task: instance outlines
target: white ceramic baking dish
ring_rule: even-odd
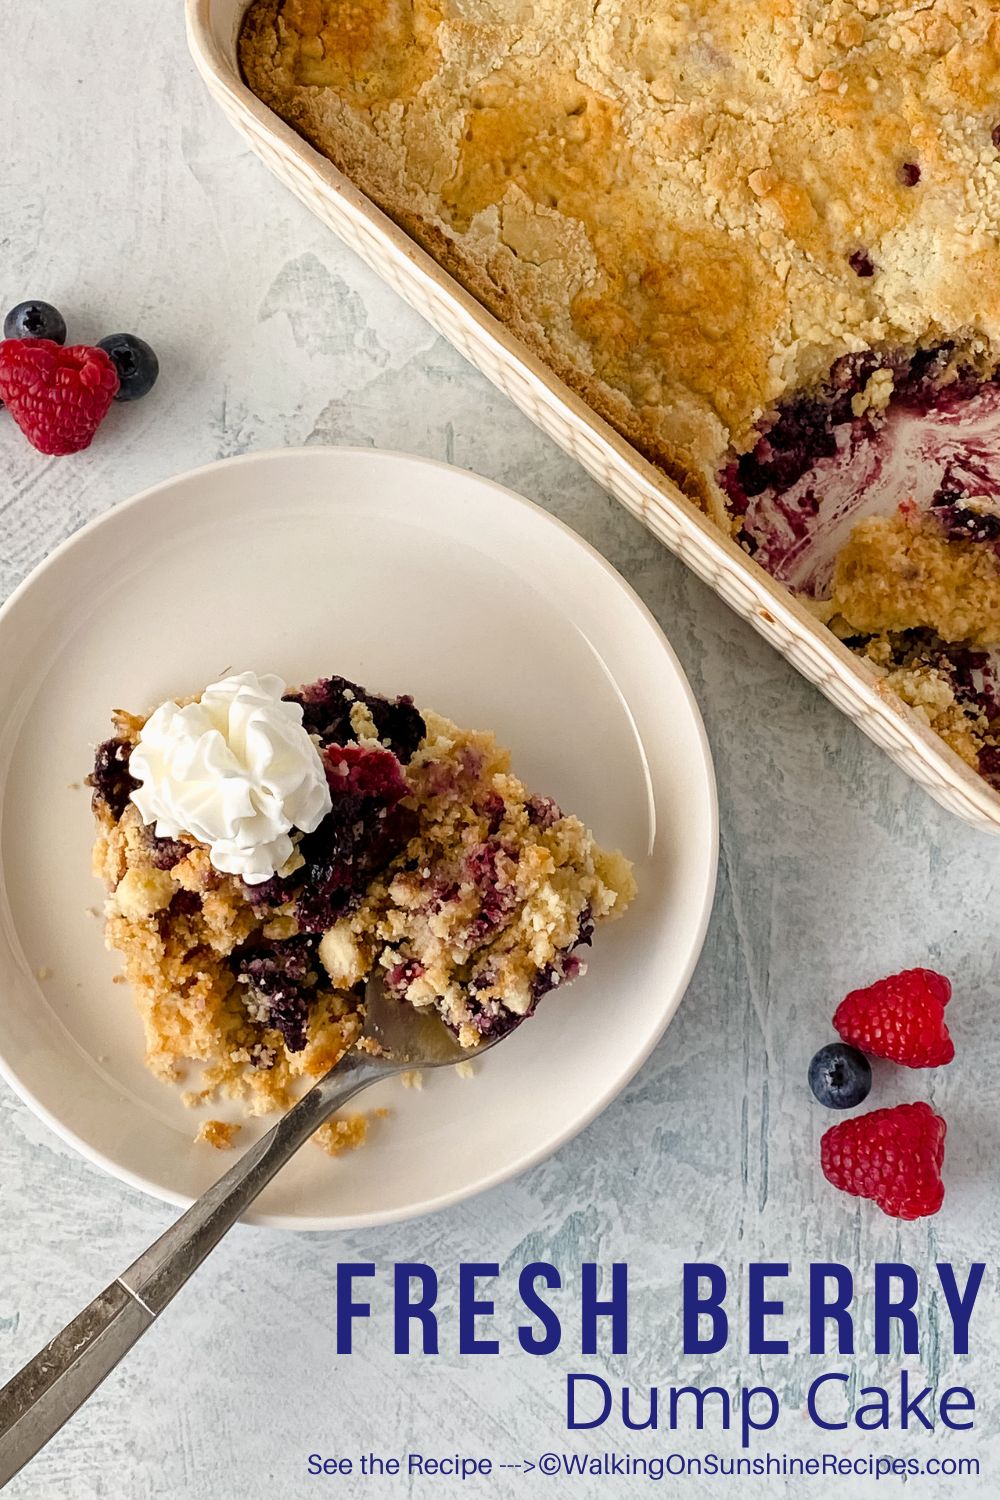
[[[352,183],[253,95],[240,78],[235,41],[248,0],[186,0],[189,41],[194,60],[212,95],[262,160],[331,228],[506,395],[689,566],[941,804],[976,827],[1000,834],[1000,796],[968,767],[856,657],[678,492],[678,488],[581,400]]]

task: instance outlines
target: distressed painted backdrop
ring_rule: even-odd
[[[45,295],[70,313],[77,337],[135,327],[160,351],[164,376],[151,400],[113,412],[90,454],[45,460],[0,424],[0,594],[7,594],[64,536],[136,490],[205,460],[285,443],[367,444],[414,451],[475,469],[541,502],[602,550],[640,592],[670,635],[701,703],[716,756],[722,812],[722,857],[716,908],[702,961],[675,1023],[633,1085],[576,1142],[518,1181],[424,1222],[334,1237],[246,1230],[235,1232],[88,1408],[9,1489],[18,1500],[286,1500],[312,1493],[366,1493],[352,1481],[306,1478],[307,1453],[356,1454],[365,1449],[484,1452],[510,1461],[560,1447],[563,1357],[460,1360],[447,1340],[437,1360],[394,1358],[384,1310],[364,1333],[361,1355],[330,1357],[335,1261],[425,1258],[438,1267],[449,1307],[461,1259],[499,1260],[510,1280],[525,1259],[630,1261],[635,1339],[629,1360],[607,1361],[618,1381],[771,1382],[793,1410],[773,1436],[776,1452],[979,1456],[980,1480],[914,1479],[906,1494],[994,1496],[1000,1488],[996,1161],[1000,1139],[997,925],[1000,844],[964,828],[928,800],[277,185],[212,107],[187,60],[180,3],[50,0],[44,5],[0,0],[0,302]],[[928,1293],[922,1357],[905,1363],[937,1384],[971,1384],[981,1407],[973,1440],[939,1433],[823,1440],[798,1413],[806,1383],[825,1365],[804,1355],[677,1361],[679,1267],[692,1258],[721,1260],[738,1280],[747,1261],[844,1260],[859,1273],[860,1349],[870,1348],[871,1270],[875,1260],[907,1260],[928,1278],[937,1260],[990,1262],[968,1359],[955,1360]],[[804,1073],[837,999],[854,983],[911,963],[938,963],[955,978],[955,1065],[932,1076],[879,1071],[873,1103],[928,1097],[949,1120],[946,1210],[929,1224],[898,1225],[826,1188],[818,1168],[818,1138],[831,1117],[810,1101]],[[89,1167],[0,1087],[0,1373],[8,1375],[171,1220],[171,1212]],[[642,1493],[641,1485],[504,1476],[474,1485],[373,1481],[372,1494],[593,1495]],[[714,1481],[664,1483],[661,1493],[871,1496],[899,1492],[899,1480]],[[738,1452],[734,1434],[636,1436],[636,1452]],[[898,1362],[861,1355],[853,1382],[894,1381]],[[595,1452],[624,1445],[618,1425],[576,1443]],[[792,1289],[789,1324],[801,1348],[802,1294]],[[500,1324],[508,1340],[515,1318],[510,1298]]]

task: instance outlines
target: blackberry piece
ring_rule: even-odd
[[[997,542],[1000,538],[1000,518],[997,514],[979,511],[963,505],[956,505],[951,511],[947,527],[949,540],[963,540],[977,542]]]
[[[306,1047],[308,1018],[315,999],[320,973],[317,937],[306,935],[293,937],[279,943],[260,943],[238,950],[231,961],[238,980],[246,986],[248,1010],[253,1018],[281,1033],[288,1052],[300,1052]]]
[[[319,680],[286,697],[286,701],[296,702],[303,708],[303,723],[309,732],[316,735],[324,745],[346,745],[358,741],[349,717],[355,703],[362,703],[371,714],[380,740],[387,744],[401,764],[407,765],[425,737],[426,726],[411,697],[405,695],[393,700],[369,693],[359,685],[339,676]]]
[[[140,783],[130,775],[129,764],[132,747],[128,741],[120,738],[112,738],[99,745],[96,751],[93,771],[87,779],[87,784],[93,788],[95,806],[99,799],[107,806],[116,821],[120,820],[128,804],[132,792]]]
[[[1000,540],[1000,513],[974,505],[969,501],[972,495],[989,495],[994,486],[991,476],[972,465],[948,464],[942,482],[931,502],[931,506],[943,526],[950,540],[994,543]],[[1000,496],[993,494],[994,501],[1000,500]]]

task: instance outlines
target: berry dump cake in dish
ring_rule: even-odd
[[[388,991],[403,1003],[435,1007],[471,1055],[481,1040],[508,1031],[531,1013],[542,996],[582,974],[595,926],[622,913],[636,888],[625,856],[600,848],[584,825],[545,796],[530,794],[510,770],[509,756],[489,733],[465,730],[405,698],[384,698],[336,676],[290,692],[279,678],[246,672],[209,686],[195,699],[166,702],[146,717],[116,712],[113,737],[98,747],[90,781],[98,830],[93,865],[108,888],[106,942],[120,952],[144,1022],[149,1066],[166,1080],[180,1080],[188,1063],[204,1064],[197,1101],[221,1094],[242,1099],[252,1115],[288,1105],[301,1083],[326,1071],[359,1037],[366,977],[381,970]]]
[[[248,86],[398,222],[922,714],[966,761],[1000,785],[1000,373],[1000,11],[995,0],[602,0],[509,0],[253,0],[244,19],[239,54]]]

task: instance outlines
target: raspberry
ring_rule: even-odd
[[[393,806],[409,794],[409,789],[404,779],[399,761],[390,751],[348,744],[343,746],[334,745],[323,748],[322,755],[332,795],[338,799],[346,795],[378,798],[388,806]]]
[[[879,1110],[836,1124],[821,1139],[821,1162],[824,1175],[832,1185],[852,1195],[872,1199],[890,1217],[911,1220],[936,1213],[943,1203],[944,1189],[940,1174],[944,1155],[946,1124],[924,1101]]]
[[[951,985],[947,979],[931,970],[918,968],[899,973],[848,994],[835,1011],[833,1026],[844,1041],[871,1055],[916,1068],[932,1067],[947,1064],[953,1059],[955,1049],[944,1020],[944,1008],[951,997]]]
[[[88,447],[118,390],[119,377],[106,351],[82,345],[63,348],[49,339],[24,338],[0,340],[0,397],[25,435],[37,450],[48,455],[65,455]]]

